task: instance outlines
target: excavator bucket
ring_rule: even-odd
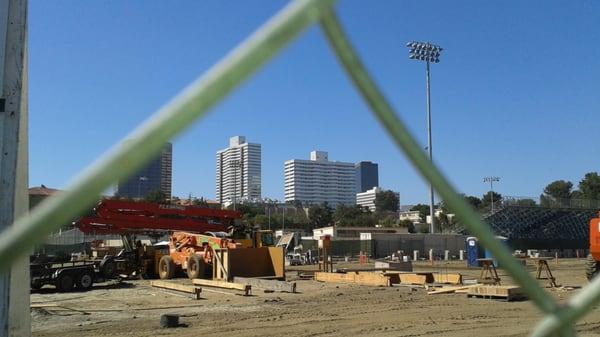
[[[217,249],[213,257],[213,280],[233,281],[233,277],[257,277],[285,280],[285,266],[284,251],[282,247],[262,247],[258,248]]]

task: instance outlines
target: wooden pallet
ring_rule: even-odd
[[[526,298],[520,287],[516,286],[502,286],[480,285],[469,287],[467,295],[469,297],[474,297],[507,300],[505,301],[521,300]]]

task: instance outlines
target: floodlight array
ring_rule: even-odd
[[[408,48],[410,48],[409,54],[409,58],[434,63],[438,63],[441,52],[444,49],[439,46],[430,43],[418,42],[413,41],[406,44]]]

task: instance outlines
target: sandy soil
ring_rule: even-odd
[[[151,288],[148,281],[127,281],[121,285],[100,285],[85,293],[56,293],[49,287],[31,295],[31,304],[59,305],[80,311],[66,310],[54,307],[32,309],[32,328],[34,336],[111,336],[115,337],[161,335],[194,336],[203,335],[236,336],[423,336],[431,335],[461,336],[525,336],[539,320],[541,315],[531,301],[507,302],[486,299],[468,298],[463,294],[427,295],[425,290],[402,287],[374,287],[316,282],[311,280],[297,280],[299,294],[253,292],[253,296],[246,297],[224,291],[210,292],[204,287],[201,301]],[[583,260],[561,260],[559,266],[551,265],[558,283],[565,286],[578,287],[586,284]],[[600,336],[600,312],[596,309],[578,323],[577,330],[580,336]],[[414,270],[445,271],[460,272],[467,278],[475,278],[479,271],[466,269],[456,262],[448,264],[438,263],[434,266],[424,263],[419,264]],[[168,329],[159,329],[159,317],[165,313],[181,314],[180,322],[186,326]],[[573,295],[577,290],[549,290],[558,300],[563,301]],[[500,270],[503,284],[510,284],[511,280]],[[180,283],[190,283],[181,278]],[[293,277],[294,272],[289,272],[289,277]]]

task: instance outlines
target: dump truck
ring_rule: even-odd
[[[592,218],[590,221],[589,230],[589,234],[590,244],[589,253],[587,257],[586,266],[586,275],[588,280],[590,280],[596,276],[600,271],[600,213],[598,218]]]

